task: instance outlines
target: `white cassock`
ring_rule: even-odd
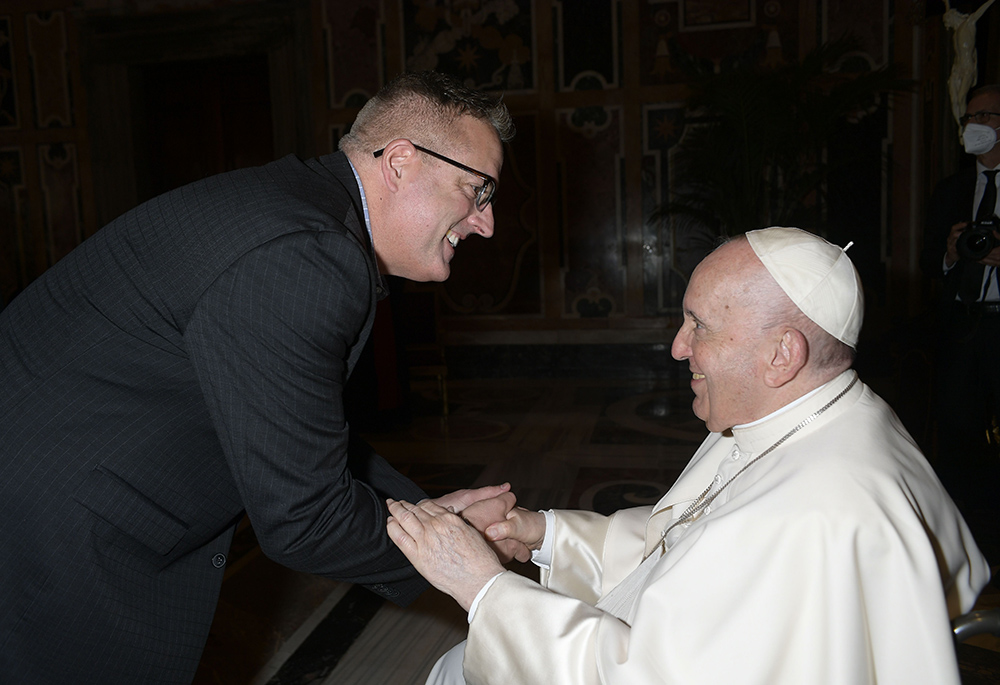
[[[578,511],[556,511],[551,565],[538,584],[512,572],[501,574],[482,597],[470,626],[464,659],[464,679],[475,685],[637,685],[645,683],[800,685],[899,683],[960,683],[949,619],[970,610],[990,571],[961,516],[927,462],[888,405],[859,381],[825,412],[739,475],[694,522],[676,527],[661,546],[662,532],[713,482],[713,490],[845,389],[857,375],[849,370],[801,402],[752,425],[707,437],[671,490],[655,506],[623,510],[610,516]],[[620,616],[594,606],[637,569],[646,555],[653,555],[634,595],[616,611]],[[460,649],[442,664],[441,683],[459,677]]]

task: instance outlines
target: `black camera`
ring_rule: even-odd
[[[1000,243],[994,235],[994,231],[998,229],[998,220],[995,216],[991,218],[974,222],[970,225],[959,235],[956,245],[959,256],[965,259],[976,261],[983,259],[994,248]]]

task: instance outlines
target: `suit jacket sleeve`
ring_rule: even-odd
[[[418,501],[426,495],[360,441],[350,439],[341,398],[351,352],[361,344],[374,297],[373,275],[362,245],[349,233],[302,231],[274,239],[242,256],[203,294],[185,332],[185,339],[226,458],[263,551],[271,558],[294,569],[366,584],[401,604],[427,587],[386,535],[385,497]]]
[[[935,188],[927,205],[923,246],[919,265],[927,278],[944,278],[943,262],[947,247],[947,239],[952,226],[960,222],[972,220],[972,208],[976,181],[974,167],[942,180]],[[962,266],[961,261],[947,273],[947,279],[953,287],[949,291],[952,296],[958,287],[958,277]]]

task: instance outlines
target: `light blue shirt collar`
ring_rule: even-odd
[[[357,183],[360,193],[362,201],[363,211],[366,227],[374,252],[374,241],[371,227],[370,218],[365,192],[359,175],[356,169],[348,157],[348,161]]]
[[[369,210],[363,186],[359,175],[351,160],[347,158],[360,192],[366,229],[369,236],[376,275],[376,295],[380,299],[388,295],[388,287],[379,270],[377,255],[375,251],[374,240],[370,220]]]

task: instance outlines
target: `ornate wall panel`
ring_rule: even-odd
[[[0,20],[0,129],[18,129],[18,113],[12,37],[11,16],[2,16]]]
[[[541,313],[541,275],[539,262],[536,131],[536,116],[515,116],[517,135],[507,149],[493,208],[495,219],[495,233],[488,241],[475,236],[461,243],[452,262],[452,276],[441,286],[446,313],[475,314],[536,315]]]
[[[829,0],[823,4],[823,19],[821,40],[825,42],[849,33],[859,41],[859,49],[852,59],[845,60],[841,70],[854,72],[880,68],[887,64],[889,49],[889,31],[888,6],[868,0]]]
[[[403,49],[407,71],[439,70],[464,79],[467,84],[487,90],[530,91],[536,89],[536,73],[534,41],[534,3],[530,0],[484,0],[480,2],[433,2],[426,0],[402,0]]]
[[[128,0],[124,2],[120,0],[82,0],[76,0],[78,4],[86,4],[90,9],[109,8],[117,8],[123,5],[133,8],[137,14],[153,14],[189,10],[194,10],[244,4],[252,4],[260,0]]]
[[[672,189],[679,180],[672,170],[671,160],[672,152],[683,137],[687,124],[684,102],[648,105],[643,107],[643,163],[642,182],[643,212],[643,313],[648,316],[675,315],[679,312],[688,277],[710,243],[709,232],[688,217],[676,213],[656,219],[657,212],[670,198]]]
[[[53,264],[67,254],[83,240],[80,206],[79,181],[76,144],[69,143],[58,143],[51,145],[40,145],[38,149],[39,155],[39,170],[47,239],[46,244],[50,264]]]
[[[560,234],[564,298],[563,317],[596,318],[624,315],[625,309],[626,262],[623,229],[625,212],[623,186],[623,113],[621,107],[589,107],[557,111],[557,160],[560,170],[560,201],[561,207]]]
[[[679,22],[681,30],[689,31],[696,30],[715,30],[723,28],[740,28],[751,27],[755,25],[755,0],[681,0]]]
[[[384,21],[382,0],[356,0],[351,3],[345,3],[340,0],[322,0],[322,13],[324,49],[326,64],[328,106],[332,109],[338,107],[360,107],[377,91],[384,81],[384,62],[383,47]]]
[[[790,0],[646,0],[640,6],[640,76],[643,84],[682,83],[687,79],[686,72],[708,73],[723,67],[750,63],[776,65],[798,57],[799,12],[797,3]]]
[[[67,38],[64,12],[45,12],[26,15],[25,19],[34,98],[36,125],[40,128],[70,127],[74,125],[72,97],[67,60]]]
[[[5,230],[0,230],[0,309],[27,283],[27,270],[25,258],[25,248],[29,240],[28,232],[30,231],[28,195],[24,175],[22,152],[19,147],[0,148],[0,226],[4,226]]]
[[[457,252],[450,280],[436,287],[442,312],[459,333],[503,332],[503,339],[544,340],[550,331],[573,332],[573,341],[630,341],[638,333],[666,331],[676,319],[687,276],[706,248],[705,230],[674,214],[667,222],[649,220],[681,180],[671,161],[678,141],[699,122],[680,103],[693,76],[741,66],[778,65],[799,59],[816,43],[850,32],[859,37],[860,49],[841,66],[845,72],[880,66],[892,59],[900,13],[887,1],[833,0],[817,5],[796,0],[304,0],[286,3],[257,0],[55,0],[47,12],[6,4],[0,19],[0,193],[1,289],[24,285],[94,228],[88,117],[79,104],[95,101],[100,92],[82,94],[78,62],[78,27],[119,20],[118,14],[155,14],[199,44],[188,49],[223,52],[243,33],[214,34],[186,28],[188,15],[217,16],[243,4],[246,16],[273,16],[307,37],[300,43],[276,45],[268,55],[285,65],[282,75],[301,74],[301,82],[280,92],[290,111],[274,127],[303,157],[333,149],[358,109],[387,79],[404,69],[438,69],[463,79],[468,85],[503,92],[520,129],[507,154],[495,205],[496,227],[492,240],[466,240]],[[888,187],[889,167],[879,165],[880,178],[869,178],[873,195],[830,217],[849,227],[870,221]],[[856,137],[870,153],[865,162],[873,165],[888,139],[874,124]],[[171,44],[170,60],[187,50],[181,40]],[[870,271],[875,275],[885,265],[873,254]],[[897,219],[886,214],[882,229]]]
[[[553,1],[557,90],[563,92],[578,90],[611,89],[621,87],[621,3],[617,0],[602,0],[587,2],[575,0],[557,0]]]

